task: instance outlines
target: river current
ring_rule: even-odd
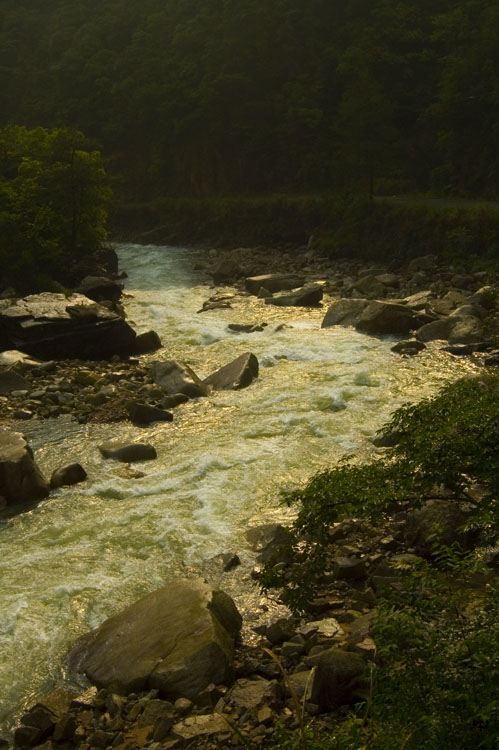
[[[195,252],[182,248],[122,245],[117,248],[122,269],[128,271],[126,308],[129,320],[139,332],[155,329],[162,339],[163,349],[144,359],[180,359],[204,377],[246,351],[253,351],[260,363],[260,376],[247,390],[220,393],[176,408],[174,422],[142,428],[127,424],[81,426],[71,421],[53,420],[14,424],[28,437],[40,466],[49,477],[55,467],[78,460],[90,475],[87,483],[58,490],[31,511],[0,522],[0,729],[7,729],[22,709],[39,694],[61,684],[66,679],[65,654],[76,638],[128,604],[174,577],[199,571],[232,593],[250,625],[261,598],[249,575],[253,557],[243,536],[249,526],[268,521],[286,519],[291,512],[279,505],[279,489],[303,483],[310,475],[349,454],[364,459],[374,451],[370,438],[400,404],[431,394],[445,382],[473,370],[474,365],[431,348],[414,358],[403,358],[390,352],[393,340],[365,336],[350,328],[320,328],[325,309],[274,308],[253,297],[235,295],[231,308],[197,313],[213,291],[202,272],[193,271]],[[145,440],[157,446],[158,460],[134,466],[146,475],[136,479],[120,477],[117,463],[101,458],[97,446],[108,439]],[[226,551],[238,552],[243,566],[223,576],[209,558]],[[264,331],[239,335],[228,330],[228,323],[268,323]]]

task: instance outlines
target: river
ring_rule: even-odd
[[[247,527],[270,520],[287,518],[289,511],[278,505],[279,489],[303,482],[309,475],[348,454],[364,459],[374,451],[370,438],[396,407],[434,392],[442,383],[474,369],[469,362],[432,349],[408,360],[390,352],[391,340],[365,336],[349,328],[319,328],[325,311],[270,307],[254,297],[235,296],[232,308],[196,313],[213,292],[202,273],[194,270],[193,251],[181,248],[123,245],[118,248],[121,268],[128,272],[126,309],[130,321],[139,332],[154,328],[161,337],[164,349],[144,359],[182,359],[203,378],[245,351],[252,351],[260,361],[260,377],[245,391],[218,393],[176,408],[174,423],[139,428],[129,424],[83,426],[62,419],[15,424],[29,439],[39,464],[48,476],[59,465],[79,460],[90,475],[86,484],[58,490],[31,511],[0,522],[0,727],[7,730],[24,705],[66,679],[64,654],[77,637],[126,605],[175,576],[197,571],[219,581],[236,599],[250,625],[261,598],[249,575],[253,557],[243,537]],[[116,463],[102,459],[96,446],[106,439],[144,439],[157,446],[158,460],[139,465],[145,476],[137,479],[119,477]],[[235,572],[221,576],[208,559],[226,550],[239,553],[243,564]],[[235,334],[227,328],[228,322],[269,324],[261,333]]]

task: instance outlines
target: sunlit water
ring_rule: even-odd
[[[243,537],[247,527],[269,520],[286,518],[287,511],[278,505],[279,489],[300,483],[317,470],[350,453],[363,458],[374,450],[369,438],[399,404],[433,392],[443,382],[470,370],[474,366],[433,349],[409,360],[390,353],[392,341],[362,335],[349,328],[319,328],[325,311],[269,307],[256,298],[236,295],[230,309],[196,313],[213,291],[193,268],[193,253],[186,249],[124,245],[119,248],[121,267],[128,272],[126,305],[129,319],[140,332],[153,328],[160,334],[164,349],[145,359],[178,359],[188,363],[202,378],[245,351],[253,351],[260,361],[260,376],[249,388],[238,392],[221,392],[175,409],[175,422],[142,429],[128,424],[83,426],[56,420],[19,424],[35,449],[36,459],[48,476],[60,464],[78,461],[86,467],[90,479],[84,485],[58,490],[33,510],[0,522],[0,727],[8,727],[24,705],[65,679],[65,654],[76,638],[126,605],[177,575],[200,571],[232,593],[251,624],[260,597],[247,574],[253,558]],[[96,446],[110,438],[147,440],[156,446],[159,459],[136,466],[147,476],[129,480],[118,475],[118,464],[102,458]],[[221,576],[207,560],[225,550],[238,552],[244,564],[234,572]],[[269,323],[263,332],[236,335],[227,328],[229,322]]]

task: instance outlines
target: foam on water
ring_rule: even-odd
[[[430,350],[411,360],[390,353],[391,341],[366,337],[349,328],[320,329],[324,311],[271,307],[253,297],[235,296],[230,308],[197,313],[213,291],[192,268],[192,252],[183,248],[120,246],[121,267],[128,271],[126,310],[140,332],[153,328],[159,333],[165,349],[144,360],[173,358],[186,361],[202,378],[246,351],[253,351],[260,361],[260,376],[247,390],[221,393],[178,407],[173,423],[141,428],[128,424],[80,426],[60,420],[19,424],[34,448],[37,460],[48,476],[61,462],[82,462],[89,475],[88,483],[58,490],[31,512],[0,521],[0,725],[9,726],[26,701],[64,680],[66,651],[76,638],[140,596],[195,567],[211,577],[210,557],[226,550],[238,551],[243,560],[242,570],[224,578],[223,584],[243,607],[260,597],[245,581],[252,558],[243,536],[250,524],[286,518],[289,512],[278,505],[279,490],[305,481],[308,476],[347,454],[366,456],[374,450],[369,438],[399,404],[433,392],[439,384],[466,371],[466,362]],[[103,441],[115,439],[151,441],[157,448],[158,460],[134,465],[146,474],[137,480],[119,476],[117,463],[103,459],[96,447]],[[269,323],[262,332],[235,334],[228,329],[228,323],[261,323]]]

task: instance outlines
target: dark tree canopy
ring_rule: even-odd
[[[336,189],[419,190],[434,189],[447,194],[499,196],[499,153],[495,145],[499,124],[499,8],[493,0],[348,0],[141,0],[54,0],[49,4],[34,0],[3,0],[0,24],[0,124],[75,128],[98,140],[110,161],[109,168],[120,180],[118,190],[123,198],[144,200],[156,195],[199,195]]]

